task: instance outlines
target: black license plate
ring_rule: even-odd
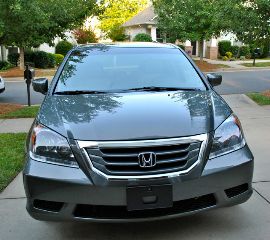
[[[167,208],[172,207],[173,203],[172,196],[172,185],[168,184],[164,185],[142,186],[131,187],[127,187],[127,209],[128,211],[139,210],[152,209],[163,208]]]

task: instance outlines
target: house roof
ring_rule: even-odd
[[[154,7],[153,6],[149,6],[144,10],[140,12],[135,16],[126,22],[121,26],[125,27],[136,26],[136,25],[149,24],[156,25],[157,23],[156,18],[157,16],[154,11]]]

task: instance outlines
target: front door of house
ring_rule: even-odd
[[[194,55],[195,57],[197,50],[197,42],[196,41],[192,41],[191,44],[193,46],[192,55]]]

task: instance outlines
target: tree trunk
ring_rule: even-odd
[[[204,39],[201,39],[200,42],[199,46],[200,44],[199,51],[200,61],[202,62],[203,61],[204,49]]]
[[[19,63],[20,70],[24,70],[25,65],[24,60],[24,48],[22,47],[19,48],[20,52]]]
[[[1,47],[0,51],[1,49],[1,61],[5,61],[4,51],[4,47],[2,44],[0,47]]]

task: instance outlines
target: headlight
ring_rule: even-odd
[[[227,119],[216,129],[213,142],[212,147],[209,158],[214,158],[228,153],[239,149],[245,146],[246,143],[244,137],[242,130],[241,124],[238,118],[233,114]]]
[[[30,145],[30,155],[34,160],[53,163],[56,164],[74,167],[78,167],[77,162],[67,141],[64,137],[57,133],[39,124],[34,126],[31,134]]]

